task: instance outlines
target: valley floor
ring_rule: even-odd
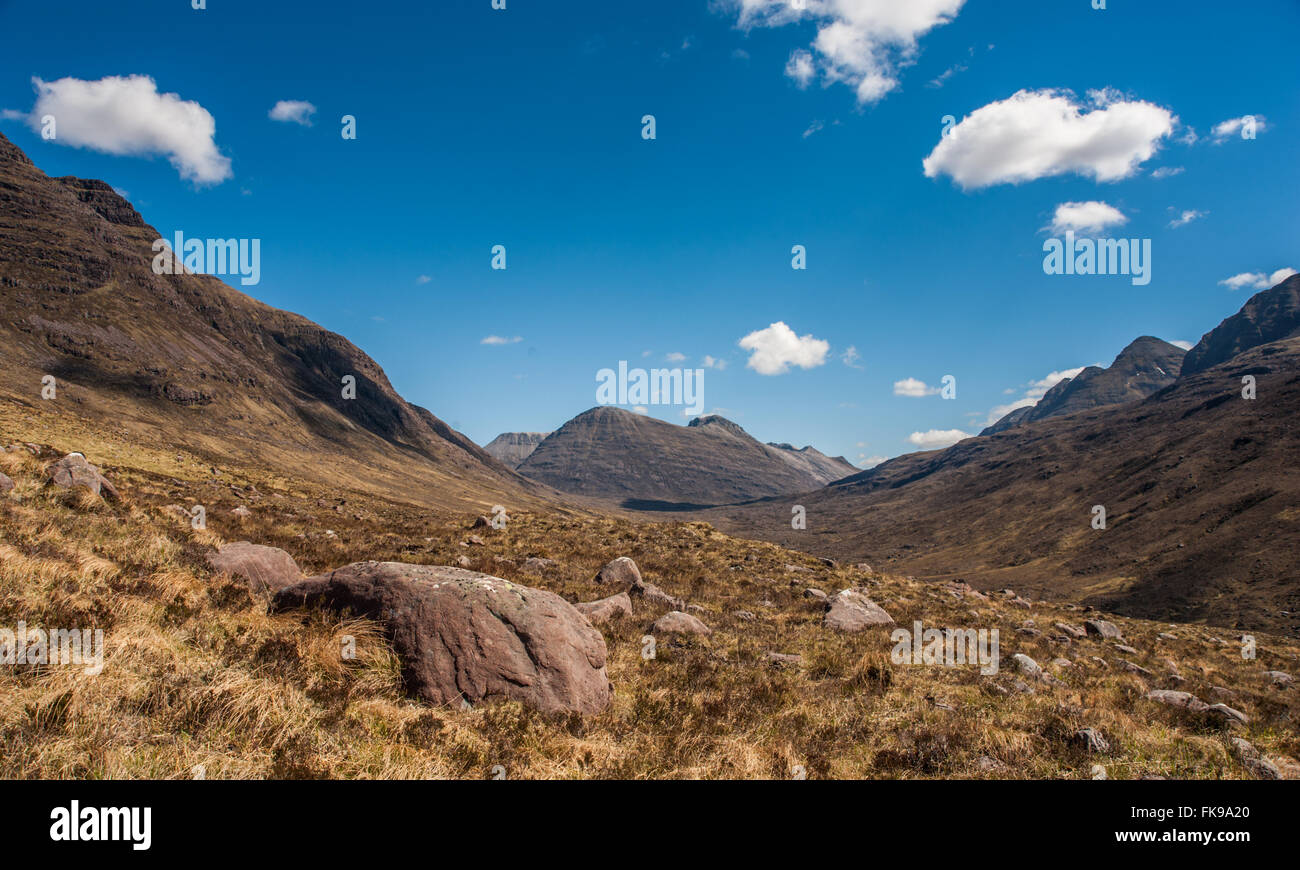
[[[511,514],[505,530],[474,530],[484,543],[468,545],[472,515],[450,515],[283,478],[176,463],[163,473],[158,456],[132,456],[124,445],[112,462],[90,453],[122,493],[120,502],[45,487],[43,469],[50,461],[83,444],[0,453],[0,468],[16,485],[0,498],[0,626],[103,627],[106,645],[104,670],[95,677],[74,666],[0,665],[0,776],[8,778],[780,778],[1096,778],[1254,778],[1262,770],[1236,740],[1246,740],[1284,777],[1300,776],[1299,691],[1265,673],[1297,670],[1296,644],[1260,633],[1254,660],[1243,659],[1238,637],[1213,628],[1108,617],[1124,632],[1121,641],[1074,637],[1054,626],[1102,616],[1075,605],[1034,602],[876,573],[866,566],[829,565],[807,554],[726,536],[701,522],[636,523],[623,519],[536,511]],[[643,636],[663,610],[638,600],[634,614],[604,626],[614,703],[598,716],[543,715],[514,702],[460,709],[430,708],[404,695],[397,662],[378,625],[320,613],[268,615],[265,598],[207,566],[205,555],[221,543],[240,539],[282,547],[310,574],[369,559],[446,565],[466,556],[471,568],[583,602],[609,594],[591,579],[608,559],[629,555],[649,581],[686,600],[714,633],[706,638],[659,640],[654,659],[643,658]],[[998,629],[1002,669],[984,677],[976,666],[897,664],[888,627],[845,635],[823,625],[824,604],[808,588],[829,594],[861,586],[903,626]],[[1183,691],[1244,713],[1247,724],[1160,704],[1146,696],[1159,689]],[[1015,670],[1013,655],[1025,654],[1043,667],[1042,677]],[[196,531],[181,510],[204,505],[208,528]],[[344,635],[358,638],[354,660],[339,655]],[[1087,749],[1083,729],[1094,729],[1106,747]],[[555,560],[535,573],[523,566],[529,556]],[[4,426],[0,443],[23,441],[25,433]],[[798,663],[774,664],[768,652],[798,655]]]

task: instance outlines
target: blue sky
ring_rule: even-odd
[[[1116,1],[1097,11],[1088,0],[916,0],[903,14],[878,0],[806,0],[802,12],[771,1],[622,3],[464,0],[460,2],[276,3],[213,0],[200,12],[181,0],[140,0],[125,14],[116,4],[0,2],[0,128],[48,174],[99,177],[121,189],[163,236],[260,238],[261,283],[240,290],[344,334],[383,365],[398,390],[482,443],[504,430],[551,430],[595,403],[596,372],[626,359],[632,366],[705,366],[705,410],[731,417],[760,439],[812,445],[863,464],[951,439],[915,433],[980,430],[995,408],[1023,400],[1052,373],[1103,363],[1139,334],[1195,342],[1279,270],[1300,265],[1297,215],[1300,3],[1276,0],[1239,4]],[[1042,246],[1063,204],[1062,217],[1089,235],[1151,239],[1152,281],[1140,287],[1124,276],[1044,275]],[[41,90],[66,133],[44,142],[32,117]],[[150,76],[160,96],[126,99],[106,77]],[[269,117],[281,100],[311,103],[310,125]],[[955,401],[929,393],[948,373],[958,379]],[[680,406],[650,406],[650,414],[684,423]],[[791,246],[806,246],[807,270],[791,269]],[[1248,115],[1257,118],[1253,140],[1229,123]],[[491,270],[491,248],[506,246],[507,269]],[[356,117],[357,138],[341,138],[342,115]],[[643,115],[655,115],[656,139],[642,139]],[[796,339],[784,347],[772,323],[786,323]],[[738,343],[758,331],[756,358]]]

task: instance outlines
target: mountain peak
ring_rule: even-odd
[[[1254,347],[1300,334],[1300,274],[1295,274],[1278,284],[1251,297],[1240,310],[1204,336],[1187,354],[1183,369],[1186,374],[1194,374],[1226,361],[1239,354]]]

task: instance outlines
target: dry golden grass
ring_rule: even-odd
[[[0,469],[15,480],[15,490],[0,498],[0,626],[91,627],[105,631],[105,667],[94,677],[73,666],[0,666],[0,775],[11,778],[442,778],[668,778],[913,778],[940,777],[1091,778],[1098,763],[1113,777],[1241,778],[1251,776],[1230,751],[1228,737],[1239,734],[1275,758],[1299,755],[1297,689],[1272,686],[1264,670],[1296,670],[1296,647],[1259,634],[1257,660],[1243,661],[1235,638],[1220,630],[1115,618],[1136,656],[1091,638],[1065,644],[1052,639],[1054,621],[1082,622],[1078,607],[1037,602],[1027,609],[1003,600],[955,595],[944,587],[822,562],[778,546],[729,538],[702,523],[639,524],[619,519],[512,512],[506,531],[480,530],[484,545],[464,546],[472,516],[447,516],[361,494],[327,491],[313,484],[222,473],[201,480],[167,476],[156,457],[118,456],[106,472],[124,494],[121,504],[43,487],[43,460],[23,451],[0,454]],[[630,555],[650,581],[689,601],[715,633],[707,639],[659,640],[654,660],[642,659],[642,638],[660,611],[638,601],[634,616],[604,627],[615,699],[608,710],[593,717],[544,715],[513,702],[466,709],[429,708],[404,696],[397,662],[377,624],[318,613],[267,614],[266,600],[206,566],[204,555],[221,542],[242,539],[283,547],[311,574],[365,559],[448,564],[465,555],[473,568],[584,601],[605,595],[590,579],[608,558]],[[895,665],[888,630],[842,635],[822,627],[822,606],[802,595],[807,586],[829,592],[864,584],[901,626],[999,628],[1003,671],[989,678],[972,668]],[[1213,703],[1213,686],[1227,687],[1252,723],[1238,730],[1148,701],[1148,688],[1179,688]],[[1009,657],[1021,651],[1063,682],[1018,693]],[[1112,746],[1109,753],[1089,756],[1070,740],[1084,726],[1099,729]],[[206,507],[207,530],[194,530],[177,505]],[[762,659],[766,651],[800,654],[801,664],[780,668]],[[556,560],[556,566],[535,575],[522,567],[530,555]],[[1123,657],[1155,672],[1146,680],[1119,667]],[[356,638],[356,658],[340,655],[345,635]],[[242,522],[230,512],[241,504],[253,512]],[[1072,660],[1070,668],[1049,665],[1057,655]],[[1018,633],[1028,620],[1041,635]],[[1173,683],[1171,661],[1186,683]]]

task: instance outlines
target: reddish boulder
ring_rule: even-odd
[[[70,453],[47,468],[46,473],[50,483],[65,489],[84,488],[111,501],[117,501],[119,497],[118,491],[103,475],[99,469],[93,465],[81,453]]]
[[[465,569],[389,562],[363,562],[303,581],[279,592],[270,604],[273,613],[301,607],[322,607],[382,621],[402,664],[403,677],[409,690],[427,702],[440,705],[489,700],[517,700],[546,712],[598,713],[610,704],[611,689],[606,672],[606,646],[602,635],[574,607],[555,594]]]
[[[628,594],[624,592],[591,602],[576,603],[575,608],[594,624],[599,624],[608,622],[619,616],[630,616],[632,612],[632,603]]]
[[[214,571],[225,572],[244,579],[255,592],[276,592],[303,579],[301,571],[290,554],[278,548],[241,541],[224,545],[208,555],[207,560]]]

